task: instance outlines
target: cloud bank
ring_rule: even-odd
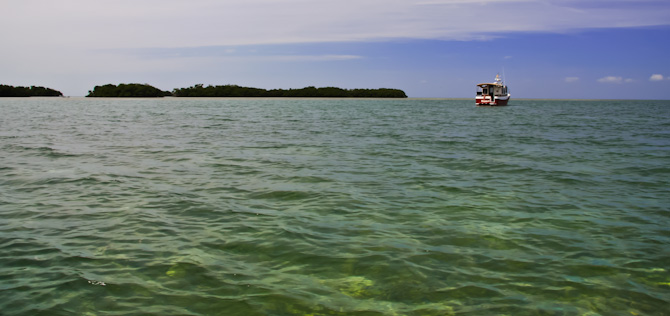
[[[482,40],[513,32],[563,32],[590,28],[670,25],[670,8],[664,4],[666,0],[647,0],[642,6],[638,1],[558,0],[407,0],[403,1],[367,0],[316,1],[312,0],[189,0],[62,0],[23,0],[4,5],[0,26],[0,39],[14,41],[24,38],[40,38],[39,42],[57,46],[106,48],[173,47],[361,41],[401,39]],[[490,18],[493,13],[503,19]]]

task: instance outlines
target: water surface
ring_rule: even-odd
[[[160,99],[0,98],[0,315],[584,315],[668,315],[670,301],[670,101],[579,101],[515,100],[506,108],[477,108],[472,100],[273,99]]]

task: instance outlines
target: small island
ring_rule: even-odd
[[[130,84],[121,84],[117,85],[109,84],[101,86],[95,86],[93,90],[88,93],[87,97],[105,97],[122,98],[126,97],[133,98],[154,98],[159,97],[170,96],[173,94],[168,91],[164,91],[147,84],[142,84],[132,83]]]
[[[34,86],[26,87],[18,86],[16,87],[8,85],[0,85],[0,97],[60,97],[64,95],[61,92],[53,89],[39,86]]]
[[[257,88],[237,86],[237,85],[210,86],[204,87],[201,83],[191,87],[178,89],[173,89],[173,96],[178,97],[267,97],[271,98],[278,97],[286,97],[290,98],[301,97],[326,98],[408,98],[403,90],[383,88],[377,89],[345,89],[334,87],[326,87],[318,88],[311,86],[299,89],[276,89],[268,90]]]

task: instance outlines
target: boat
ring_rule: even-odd
[[[491,83],[483,83],[477,84],[476,105],[479,106],[503,106],[507,105],[510,98],[510,94],[507,87],[502,80],[498,73],[495,78],[495,82]]]

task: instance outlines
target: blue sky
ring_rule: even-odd
[[[514,98],[569,98],[670,99],[670,3],[666,0],[355,0],[326,1],[314,0],[96,0],[24,0],[3,2],[0,6],[0,83],[14,85],[41,85],[51,87],[73,96],[84,95],[96,85],[111,83],[148,83],[165,90],[197,84],[234,84],[264,88],[299,88],[307,86],[336,86],[346,88],[401,88],[411,97],[473,97],[475,83],[492,80],[496,73],[504,74]]]

